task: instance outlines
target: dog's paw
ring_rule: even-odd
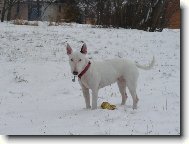
[[[135,110],[137,109],[137,105],[133,105],[132,109],[133,107],[133,110]]]
[[[131,114],[136,114],[137,112],[138,111],[134,110],[129,113]]]
[[[125,105],[125,102],[122,102],[121,105]]]
[[[91,106],[87,106],[86,109],[91,109]]]
[[[92,111],[93,110],[97,109],[97,107],[92,107]]]

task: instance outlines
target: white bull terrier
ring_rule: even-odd
[[[82,47],[80,53],[79,51],[73,52],[71,47],[67,43],[67,53],[69,57],[69,62],[71,67],[71,71],[74,76],[78,76],[79,82],[82,88],[83,94],[85,100],[86,106],[87,109],[91,108],[90,102],[90,98],[89,89],[93,90],[92,91],[92,109],[97,109],[97,103],[98,93],[99,89],[109,85],[113,83],[117,82],[122,98],[121,106],[122,105],[124,105],[127,99],[126,88],[127,85],[133,100],[133,109],[137,108],[138,97],[136,92],[137,84],[139,73],[137,68],[142,68],[140,69],[148,70],[152,68],[155,62],[154,56],[149,66],[143,66],[128,60],[124,59],[114,59],[102,61],[90,61],[86,56],[87,52],[87,48],[85,42]]]

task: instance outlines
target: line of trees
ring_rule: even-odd
[[[178,0],[92,0],[94,1],[86,0],[80,0],[80,3],[82,3],[84,7],[84,10],[85,16],[92,16],[97,19],[96,20],[96,25],[101,25],[105,27],[119,27],[135,29],[140,29],[148,31],[162,31],[162,29],[166,26],[169,21],[169,20],[174,12],[180,9],[180,1]]]
[[[180,0],[50,0],[49,5],[55,2],[61,3],[65,3],[65,19],[69,19],[70,21],[79,22],[85,21],[86,18],[91,18],[95,19],[96,25],[100,25],[104,27],[119,27],[135,29],[140,29],[148,31],[161,31],[168,24],[169,20],[174,12],[180,9]],[[7,20],[10,20],[11,12],[11,8],[16,4],[20,3],[21,0],[4,0],[4,7],[2,13],[1,21],[3,21],[5,17],[5,13],[7,13]],[[36,0],[38,7],[41,0]],[[33,1],[29,0],[27,1]],[[40,15],[37,16],[40,17]],[[38,10],[39,12],[39,7]]]

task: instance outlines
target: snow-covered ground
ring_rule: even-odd
[[[21,135],[32,134],[41,135],[45,134],[60,135],[180,135],[180,30],[170,30],[166,29],[162,32],[157,32],[151,33],[138,30],[92,28],[87,25],[79,25],[73,24],[61,26],[49,26],[45,23],[42,23],[38,26],[18,26],[8,23],[0,23],[0,134],[10,135],[14,134]],[[139,98],[139,103],[137,111],[132,109],[132,99],[129,92],[127,92],[129,97],[125,106],[121,106],[121,96],[116,84],[101,89],[99,93],[98,106],[98,110],[89,110],[85,109],[84,99],[78,82],[73,83],[65,47],[67,42],[76,50],[79,50],[82,44],[82,40],[88,45],[88,57],[94,59],[127,58],[142,64],[149,64],[154,54],[156,61],[154,68],[148,71],[139,70],[140,74],[137,91]],[[107,101],[117,106],[117,109],[112,111],[100,109],[100,103]]]

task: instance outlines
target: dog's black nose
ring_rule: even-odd
[[[78,72],[76,71],[73,72],[74,75],[78,75]]]

